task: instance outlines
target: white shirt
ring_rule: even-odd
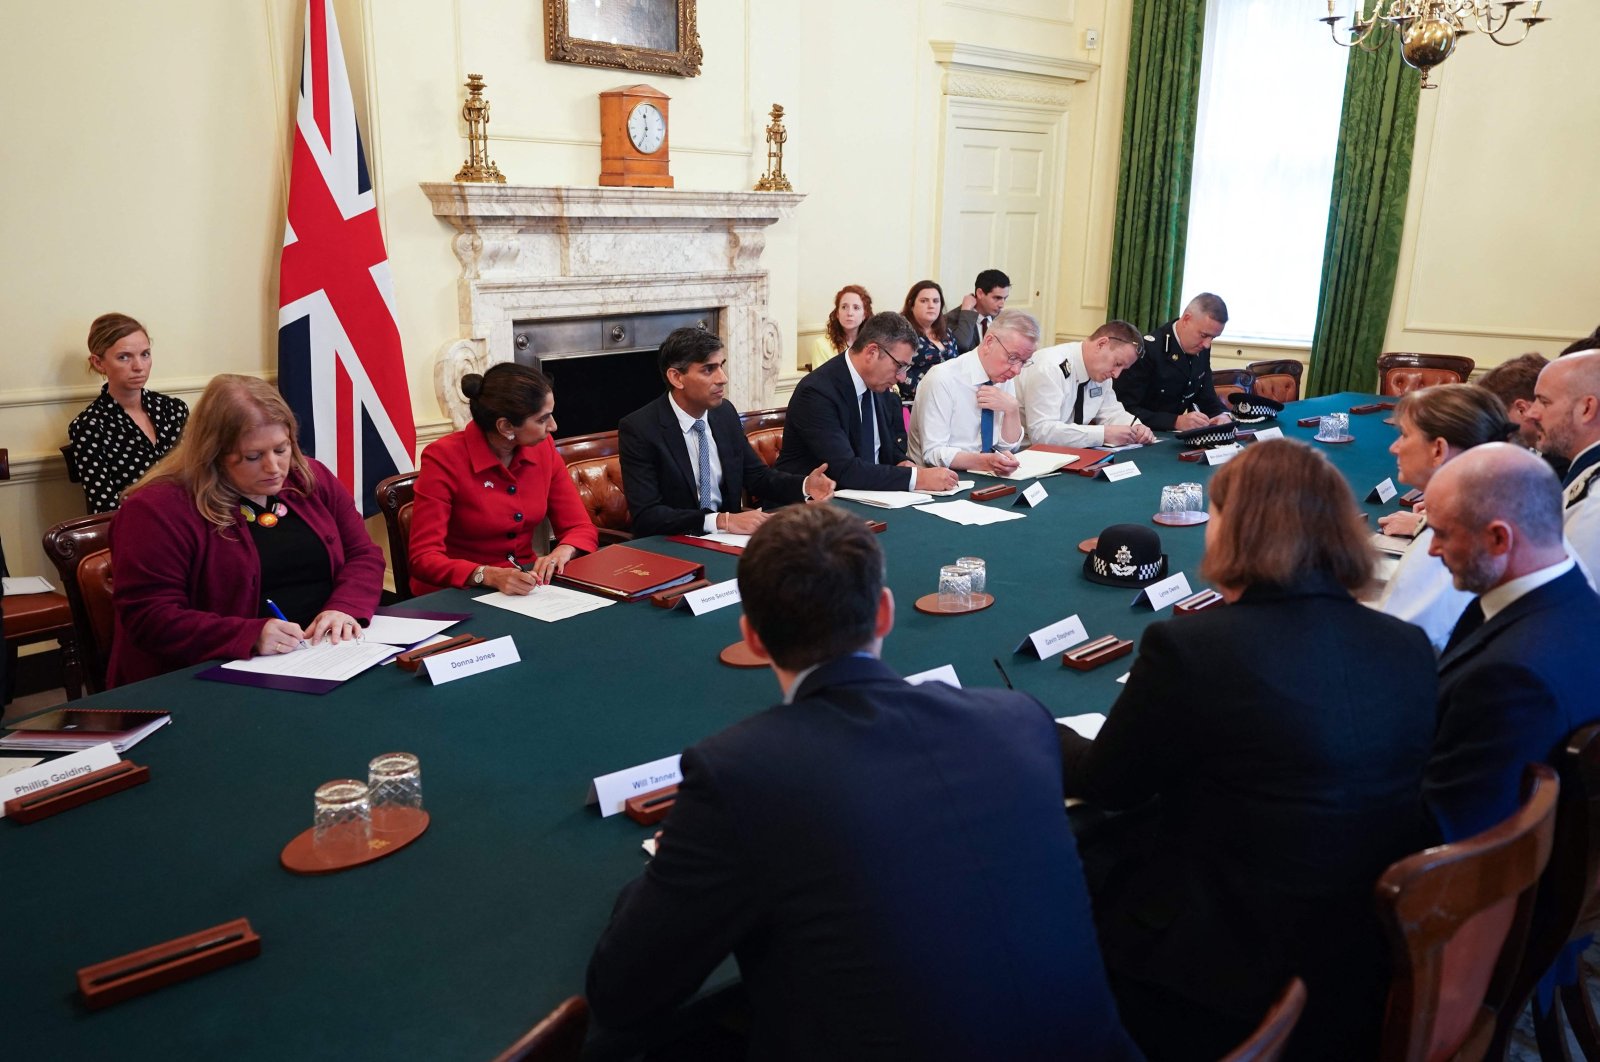
[[[1452,576],[1440,558],[1429,555],[1428,551],[1433,537],[1432,529],[1424,526],[1407,548],[1389,582],[1373,606],[1383,612],[1419,626],[1427,634],[1436,654],[1441,654],[1463,612],[1476,595],[1455,588]]]
[[[847,352],[846,363],[854,388],[857,409],[859,410],[862,396],[867,392],[867,388]],[[878,418],[874,414],[868,427],[872,434],[872,441],[870,456],[873,463],[877,463],[880,459],[882,440],[878,430]],[[914,491],[916,486],[916,468],[911,468],[909,472],[908,490]]]
[[[1480,603],[1487,621],[1525,595],[1562,576],[1575,567],[1574,560],[1568,559],[1509,581],[1488,591],[1481,596]]]
[[[951,467],[953,460],[962,452],[981,452],[981,411],[977,404],[977,392],[990,380],[974,350],[932,367],[919,384],[913,407],[909,440],[909,456],[914,465]],[[996,409],[993,420],[993,450],[1011,452],[1021,448],[1022,442],[1008,443],[1001,438],[1005,414]],[[1015,380],[991,385],[1015,397]]]
[[[709,534],[717,531],[717,516],[721,509],[720,483],[722,476],[722,468],[715,438],[712,434],[709,423],[704,422],[711,463],[710,483],[711,487],[711,512],[706,515],[703,524],[703,532]],[[698,421],[684,411],[673,394],[669,396],[669,402],[676,416],[683,434],[697,491],[699,479],[699,440],[692,427]]]
[[[1569,548],[1582,562],[1586,571],[1591,573],[1600,571],[1600,482],[1589,482],[1600,473],[1600,464],[1584,470],[1563,492],[1564,516],[1564,529]],[[1600,446],[1597,442],[1574,456],[1575,462],[1595,446]]]
[[[1038,350],[1027,368],[1017,377],[1016,386],[1027,443],[1074,447],[1097,447],[1105,443],[1104,425],[1131,425],[1136,420],[1118,400],[1111,380],[1091,381],[1084,363],[1082,342],[1072,342]],[[1081,422],[1074,423],[1073,416],[1079,385],[1089,380],[1085,390]]]

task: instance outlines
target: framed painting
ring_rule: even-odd
[[[698,76],[703,56],[696,28],[696,0],[545,0],[546,56],[551,61],[687,77]]]

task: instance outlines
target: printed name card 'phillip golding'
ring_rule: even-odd
[[[7,801],[116,765],[120,760],[112,744],[107,742],[46,763],[13,772],[0,779],[0,805]]]

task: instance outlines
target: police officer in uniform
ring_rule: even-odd
[[[1156,430],[1186,430],[1229,420],[1226,407],[1213,388],[1209,354],[1212,341],[1222,333],[1228,317],[1225,304],[1218,296],[1204,292],[1194,297],[1179,318],[1166,324],[1145,338],[1143,355],[1114,381],[1119,401],[1143,423]]]

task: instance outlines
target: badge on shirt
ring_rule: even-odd
[[[1097,382],[1091,382],[1086,389],[1086,393],[1088,397],[1095,398],[1101,397],[1103,390],[1102,385]]]

